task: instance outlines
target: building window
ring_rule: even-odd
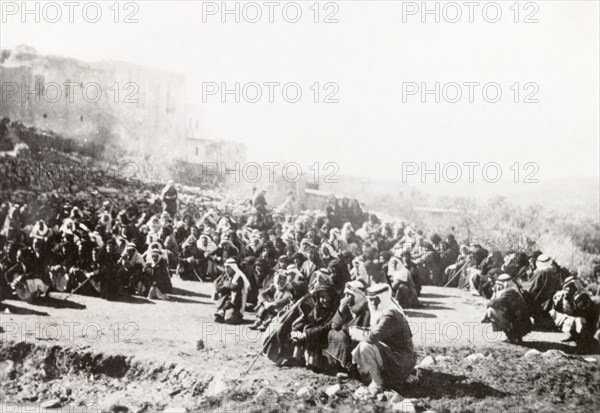
[[[199,149],[197,146],[195,149],[195,154],[197,158],[199,155]]]

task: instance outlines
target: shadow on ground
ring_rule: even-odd
[[[409,317],[429,318],[436,318],[438,317],[434,314],[421,312],[419,311],[415,311],[408,309],[404,309],[405,314]]]
[[[87,308],[85,305],[72,301],[61,298],[49,297],[38,297],[31,305],[46,307],[75,309],[82,310]]]
[[[578,348],[575,346],[564,343],[560,343],[544,341],[539,341],[531,342],[523,341],[522,346],[526,348],[533,349],[543,352],[550,350],[557,350],[562,351],[567,354],[574,355],[591,355],[600,354],[600,346],[596,345],[590,347],[582,348]]]
[[[4,313],[7,309],[11,314],[26,315],[48,316],[50,315],[46,312],[37,311],[32,309],[19,307],[16,306],[3,303],[4,304],[0,304],[0,312]]]
[[[418,379],[414,381],[403,384],[399,390],[404,397],[417,398],[426,398],[437,399],[446,397],[451,398],[471,397],[481,399],[489,397],[505,397],[511,395],[479,382],[470,382],[466,376],[460,375],[455,375],[424,369],[419,369],[417,375]]]
[[[203,298],[210,298],[209,294],[200,293],[187,290],[181,288],[173,287],[170,293],[171,294],[176,295],[187,296]]]

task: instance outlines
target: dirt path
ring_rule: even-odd
[[[1,357],[2,402],[20,402],[39,403],[55,397],[64,405],[95,403],[104,410],[111,406],[129,406],[128,411],[143,410],[144,406],[159,409],[170,406],[215,408],[226,403],[262,403],[276,401],[278,407],[298,407],[296,393],[299,388],[310,386],[321,389],[337,383],[336,377],[320,376],[304,369],[278,369],[266,358],[260,357],[248,375],[242,374],[260,348],[264,336],[249,329],[249,325],[227,326],[212,322],[212,284],[175,280],[173,299],[168,302],[134,298],[129,302],[110,302],[91,297],[73,296],[64,302],[64,294],[56,294],[38,306],[16,301],[3,301],[0,319],[3,353]],[[543,386],[532,397],[539,399],[539,408],[546,408],[548,402],[544,380],[531,380],[530,374],[543,374],[558,359],[561,367],[570,366],[576,372],[556,384],[579,388],[581,394],[573,392],[573,406],[600,406],[598,399],[600,378],[597,371],[598,360],[554,353],[558,358],[528,366],[515,361],[531,348],[543,351],[551,348],[573,353],[573,347],[559,343],[565,334],[533,332],[525,338],[527,348],[504,344],[505,335],[493,332],[490,325],[480,323],[486,300],[455,289],[424,287],[421,300],[425,307],[407,311],[420,361],[430,354],[433,358],[414,384],[409,384],[406,390],[417,410],[432,408],[438,411],[474,408],[483,402],[485,406],[521,406],[522,411],[531,409],[531,402],[522,403],[529,395],[522,382]],[[354,403],[350,393],[360,385],[356,382],[346,382],[338,395],[331,399],[318,393],[305,407],[320,403],[333,407]],[[278,396],[257,400],[255,393],[262,388],[274,390]],[[481,354],[465,364],[465,357],[474,353]],[[596,385],[596,400],[588,394]],[[199,338],[204,346],[197,348]],[[254,315],[246,314],[249,322]]]

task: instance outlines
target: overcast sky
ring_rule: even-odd
[[[474,12],[474,23],[469,22],[469,9],[458,1],[463,17],[454,25],[443,18],[453,19],[457,10],[447,7],[438,24],[431,15],[424,24],[419,13],[409,16],[410,2],[372,1],[339,1],[327,6],[321,2],[319,21],[331,13],[338,23],[314,23],[313,2],[301,2],[302,16],[296,24],[284,21],[281,4],[274,12],[274,23],[268,23],[268,7],[259,1],[263,15],[259,23],[234,22],[232,15],[222,24],[220,14],[203,17],[203,2],[150,1],[137,3],[136,24],[115,23],[108,3],[103,3],[103,15],[98,23],[87,23],[77,9],[71,24],[63,7],[63,19],[57,23],[20,22],[20,16],[7,16],[0,29],[1,48],[10,48],[22,43],[33,45],[40,53],[70,56],[85,60],[117,59],[186,74],[191,102],[201,102],[202,83],[295,82],[301,86],[303,96],[297,104],[287,103],[276,88],[275,103],[269,103],[265,94],[260,103],[221,103],[219,96],[209,96],[204,108],[208,135],[247,143],[249,159],[263,161],[338,162],[341,173],[393,179],[400,176],[400,162],[498,162],[506,173],[513,162],[537,162],[541,179],[582,175],[599,176],[599,1],[539,1],[530,5],[520,4],[519,24],[509,2],[501,2],[502,18],[496,23],[485,22],[481,2]],[[462,101],[435,103],[433,95],[423,104],[419,95],[402,98],[403,82],[433,83],[496,82],[502,89],[502,97],[497,104],[484,101],[481,87],[475,88],[474,103],[468,103],[468,88],[462,85]],[[340,103],[314,103],[311,85],[321,83],[320,101],[334,88],[322,89],[328,81],[340,86],[335,96]],[[519,103],[514,103],[514,91],[509,88],[518,81],[520,85]],[[540,103],[522,103],[531,92]],[[496,12],[491,7],[485,17],[493,21]],[[135,9],[121,10],[120,20]],[[456,89],[447,89],[449,99],[454,97]],[[289,7],[287,17],[293,19],[295,11]],[[523,23],[528,16],[539,23]],[[254,17],[254,9],[247,9],[249,19]]]

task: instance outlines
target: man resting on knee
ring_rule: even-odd
[[[389,285],[385,284],[375,284],[367,289],[367,296],[370,313],[370,327],[366,329],[351,327],[349,332],[352,339],[359,342],[357,347],[352,352],[353,360],[362,374],[368,375],[371,382],[369,388],[372,394],[380,393],[386,388],[390,388],[406,380],[414,370],[416,359],[410,328],[402,309],[392,297]]]

